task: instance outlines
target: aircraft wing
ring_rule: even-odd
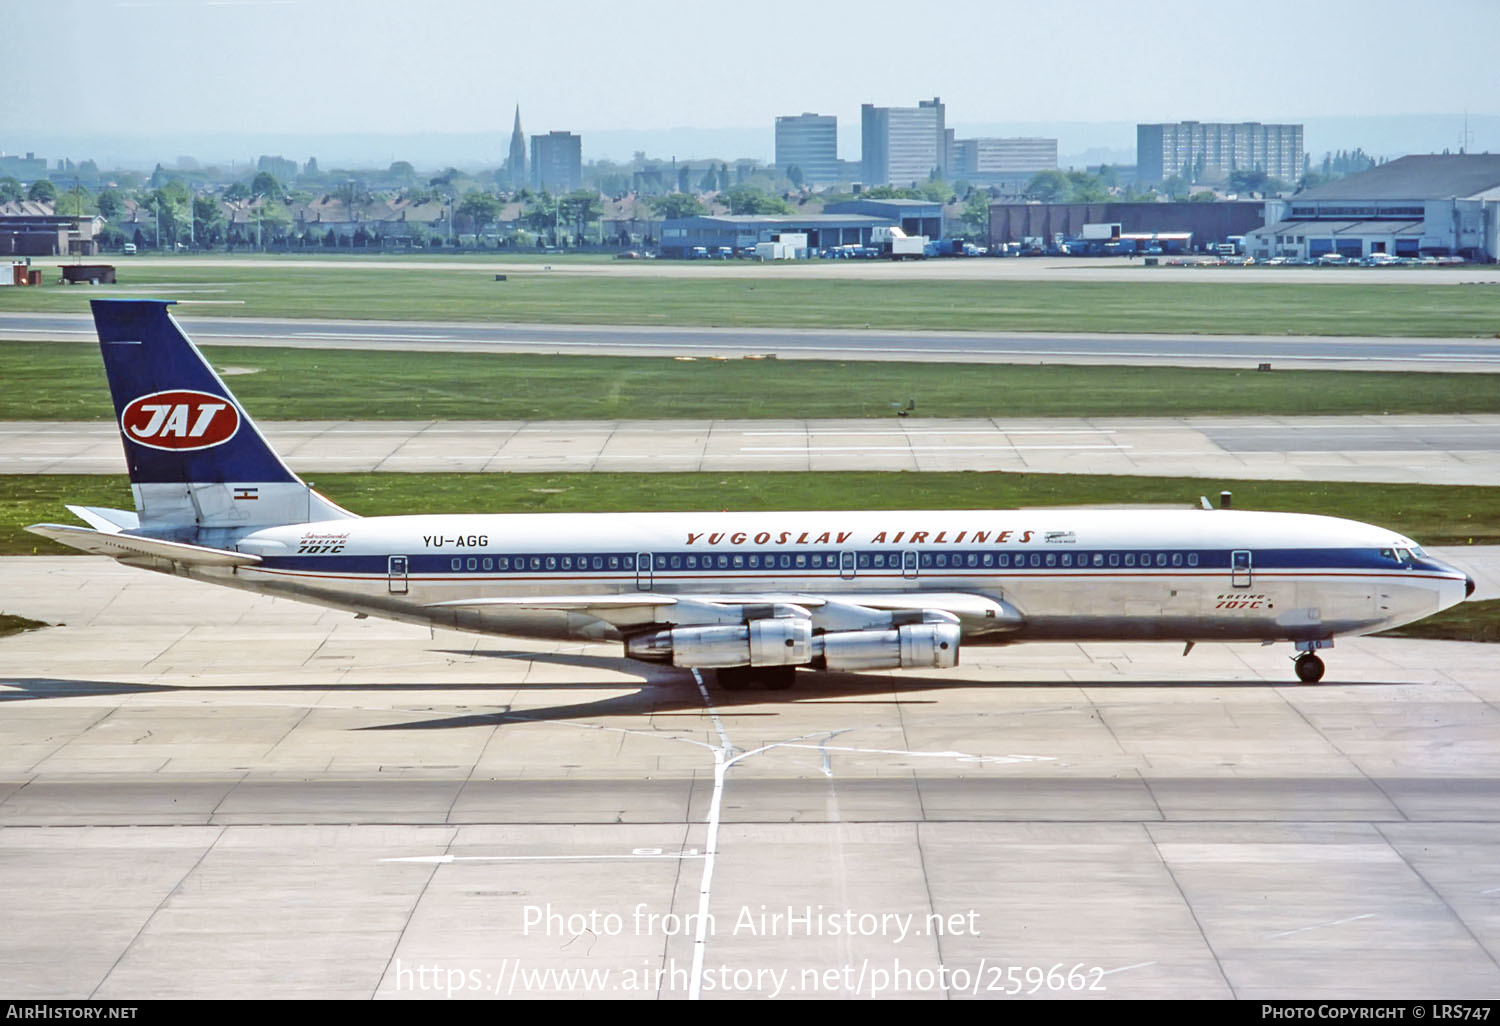
[[[229,567],[261,563],[261,558],[255,555],[151,538],[66,525],[44,523],[27,526],[26,530],[88,553],[109,556],[134,565],[163,561],[184,566],[204,566]]]
[[[627,593],[610,595],[475,598],[448,600],[430,604],[435,608],[472,608],[495,607],[565,611],[671,605],[677,601],[676,597],[643,593]]]
[[[911,591],[849,596],[794,592],[746,594],[667,594],[643,592],[603,595],[549,596],[460,599],[434,603],[434,607],[523,612],[563,612],[591,616],[623,631],[660,626],[700,626],[744,623],[751,620],[775,617],[809,618],[816,629],[844,631],[888,628],[894,621],[912,618],[943,619],[960,624],[968,634],[993,633],[1015,630],[1025,621],[1023,615],[1009,603],[979,594]]]

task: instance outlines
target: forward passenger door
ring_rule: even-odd
[[[1233,588],[1248,588],[1252,586],[1252,553],[1248,550],[1236,550],[1232,552],[1231,575]]]

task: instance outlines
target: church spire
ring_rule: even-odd
[[[519,188],[527,184],[527,167],[525,138],[522,129],[518,103],[515,109],[514,126],[510,142],[508,163],[509,183],[514,188]]]

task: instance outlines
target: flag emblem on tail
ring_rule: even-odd
[[[136,443],[156,449],[174,451],[208,449],[233,439],[240,428],[241,416],[235,405],[225,397],[192,390],[171,390],[141,396],[128,403],[123,411],[120,423],[125,436]]]

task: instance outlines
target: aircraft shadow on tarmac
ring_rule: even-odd
[[[1104,680],[976,682],[958,677],[896,677],[842,673],[799,673],[795,688],[783,691],[747,690],[729,692],[710,683],[710,694],[716,710],[742,716],[777,716],[777,704],[898,705],[938,704],[939,697],[918,699],[913,696],[975,686],[996,690],[1037,689],[1105,689],[1125,691],[1141,688],[1170,689],[1270,689],[1298,686],[1291,682],[1267,681]],[[663,667],[633,693],[580,703],[478,713],[357,728],[370,731],[449,729],[533,721],[571,720],[599,716],[635,715],[642,716],[685,715],[699,717],[704,711],[703,699],[690,673]],[[1370,688],[1402,686],[1403,682],[1355,681],[1329,682],[1325,685]],[[558,685],[506,685],[507,690],[556,690]],[[594,684],[567,684],[560,687],[595,689],[620,686],[602,682]]]
[[[622,658],[573,653],[539,653],[496,650],[451,652],[455,655],[547,663],[626,673],[645,678],[637,684],[616,680],[520,683],[420,681],[304,684],[275,682],[202,686],[41,677],[0,679],[0,702],[158,693],[165,694],[198,693],[439,691],[481,698],[485,691],[528,692],[635,690],[592,700],[512,711],[510,706],[456,716],[421,719],[354,729],[375,731],[453,729],[483,725],[494,726],[527,721],[567,720],[599,716],[702,715],[704,700],[690,671],[668,666],[643,665]],[[704,674],[715,707],[738,715],[775,716],[777,703],[808,705],[827,701],[842,705],[934,704],[938,693],[956,688],[1017,689],[1256,689],[1298,687],[1291,681],[1243,680],[1022,680],[978,684],[959,675],[922,677],[875,674],[800,672],[795,688],[785,691],[726,691],[715,684],[711,674]],[[1334,680],[1320,686],[1372,688],[1401,686],[1404,682]],[[934,697],[916,698],[930,692]]]

